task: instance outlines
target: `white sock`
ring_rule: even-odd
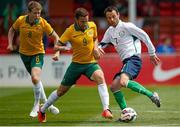
[[[42,82],[40,81],[39,83],[41,87],[41,96],[40,97],[44,103],[48,100],[47,99],[44,89]]]
[[[107,89],[107,85],[105,84],[99,84],[98,87],[98,89],[101,100],[103,106],[103,110],[109,109],[109,94]]]
[[[34,97],[35,101],[34,102],[34,106],[37,105],[35,106],[39,105],[41,93],[41,87],[39,83],[35,85],[33,85]]]
[[[46,102],[41,108],[41,112],[44,113],[45,113],[45,110],[56,101],[59,97],[57,94],[57,90],[56,90],[52,92],[48,98]]]

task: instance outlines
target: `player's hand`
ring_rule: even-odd
[[[12,44],[9,44],[7,48],[7,50],[13,51],[14,49]]]
[[[94,57],[96,60],[100,59],[100,54],[98,50],[99,49],[94,49],[93,53]]]
[[[97,60],[101,58],[101,56],[105,54],[103,50],[104,49],[98,48],[96,49],[94,49],[93,54],[94,54],[94,58]]]
[[[103,49],[102,48],[98,48],[100,53],[100,56],[103,56],[105,53]]]
[[[160,63],[160,59],[158,58],[156,54],[151,56],[150,55],[150,60],[152,64],[156,66],[157,65]]]
[[[55,56],[55,55],[51,58],[55,61],[58,61],[59,60],[59,56]]]
[[[60,54],[58,50],[53,56],[52,58],[54,61],[58,61],[59,60],[59,56]]]

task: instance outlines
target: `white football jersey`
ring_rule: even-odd
[[[146,32],[145,32],[141,29],[137,27],[133,24],[128,22],[122,22],[121,19],[116,27],[114,27],[110,26],[106,31],[103,38],[101,42],[106,44],[111,43],[113,44],[121,59],[122,60],[123,60],[134,55],[136,55],[140,56],[141,52],[141,41],[144,42],[148,49],[148,53],[151,55],[155,55],[155,49],[149,37]]]

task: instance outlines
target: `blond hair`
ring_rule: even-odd
[[[33,10],[31,9],[37,8],[38,10],[42,10],[42,7],[40,3],[36,1],[30,1],[28,4],[28,11],[31,12]]]

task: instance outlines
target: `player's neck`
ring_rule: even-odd
[[[28,23],[31,25],[37,24],[39,21],[39,19],[34,19],[33,17],[27,16],[26,21]]]
[[[114,25],[113,26],[115,29],[119,23],[119,21]]]
[[[28,21],[31,25],[32,24],[34,23],[34,18],[33,18],[29,16]]]

